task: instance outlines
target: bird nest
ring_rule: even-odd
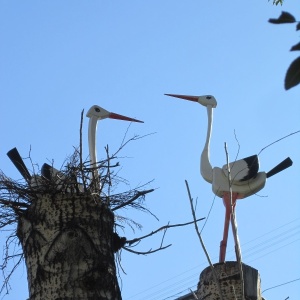
[[[153,189],[145,189],[147,184],[131,189],[117,193],[113,192],[121,189],[116,187],[121,183],[126,183],[126,180],[118,176],[119,164],[117,154],[109,155],[108,151],[108,147],[106,147],[107,158],[98,162],[96,168],[91,168],[90,161],[83,161],[80,149],[75,149],[74,153],[65,161],[64,167],[58,170],[52,165],[44,164],[40,169],[32,164],[33,174],[27,175],[21,180],[15,180],[7,176],[0,169],[0,230],[5,230],[10,232],[4,247],[4,258],[0,267],[4,276],[4,282],[0,291],[0,295],[5,288],[8,293],[9,287],[9,279],[16,268],[22,260],[24,254],[20,248],[15,246],[19,244],[17,229],[20,218],[44,195],[50,195],[54,200],[57,196],[70,199],[76,197],[92,197],[97,204],[104,205],[113,212],[122,208],[133,208],[142,211],[151,213],[144,205],[145,195],[153,191]],[[142,228],[141,224],[120,215],[114,214],[115,227],[124,222],[132,228]],[[29,174],[27,169],[25,173]]]
[[[104,160],[98,162],[97,167],[91,169],[89,161],[83,162],[81,161],[79,152],[76,150],[73,155],[68,158],[64,167],[60,170],[55,169],[53,165],[44,164],[43,167],[31,176],[30,180],[15,180],[8,177],[0,170],[0,208],[2,212],[0,215],[0,229],[8,222],[3,220],[4,214],[1,214],[5,211],[6,218],[10,215],[7,211],[11,211],[10,225],[15,219],[16,215],[20,214],[34,202],[40,194],[46,194],[95,195],[95,200],[107,204],[113,211],[127,206],[141,210],[148,211],[143,205],[145,194],[153,191],[153,189],[147,190],[143,189],[147,184],[124,192],[113,194],[110,190],[116,190],[116,186],[121,182],[126,182],[126,180],[118,176],[118,173],[113,170],[119,166],[119,162],[112,164],[116,157],[111,156]],[[92,175],[96,169],[99,176]]]

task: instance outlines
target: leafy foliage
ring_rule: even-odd
[[[299,84],[300,82],[300,57],[299,57],[293,61],[289,67],[286,74],[285,81],[285,89],[287,90]]]
[[[280,18],[275,19],[273,18],[269,19],[269,22],[273,24],[277,24],[292,23],[296,22],[296,18],[295,20],[294,16],[287,12],[282,12],[280,16],[278,17]]]
[[[273,5],[277,5],[276,6],[279,4],[282,5],[283,4],[283,0],[273,0]]]
[[[286,90],[287,90],[299,84],[300,82],[300,57],[298,57],[292,62],[287,71],[285,78],[284,86]],[[279,24],[296,23],[296,31],[300,30],[300,22],[296,21],[295,17],[291,14],[287,12],[282,12],[280,16],[276,19],[272,18],[268,21],[273,24]],[[298,43],[291,47],[290,51],[299,51],[300,49],[300,43]]]

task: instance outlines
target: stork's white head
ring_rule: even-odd
[[[138,120],[114,113],[108,111],[104,109],[97,105],[93,105],[88,111],[86,115],[87,117],[92,118],[97,118],[97,120],[101,120],[107,118],[122,120],[134,122],[138,122],[143,123],[143,121]]]
[[[108,118],[110,113],[106,110],[97,105],[93,105],[88,111],[86,115],[87,117],[92,118],[90,117],[95,117],[99,120],[106,118]]]
[[[205,107],[210,106],[214,108],[217,106],[217,102],[214,96],[210,95],[198,96],[180,95],[174,94],[165,94],[165,95],[178,98],[195,102],[197,102]]]

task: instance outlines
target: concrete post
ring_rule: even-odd
[[[242,299],[242,288],[240,272],[238,263],[235,261],[226,261],[228,262],[214,264],[214,268],[220,283],[222,294],[223,300],[263,300],[261,293],[261,285],[260,276],[257,270],[243,263],[244,291],[245,299]],[[198,299],[213,300],[220,300],[219,291],[212,272],[211,267],[208,267],[202,271],[200,275],[200,279],[198,284],[197,295]]]

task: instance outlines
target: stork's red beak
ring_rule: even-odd
[[[172,94],[165,94],[165,95],[178,98],[191,101],[196,102],[198,102],[199,97],[197,96],[182,95]]]
[[[143,123],[145,122],[135,119],[131,118],[121,115],[114,113],[110,113],[109,116],[109,118],[114,119],[122,120],[126,121],[137,122]]]

